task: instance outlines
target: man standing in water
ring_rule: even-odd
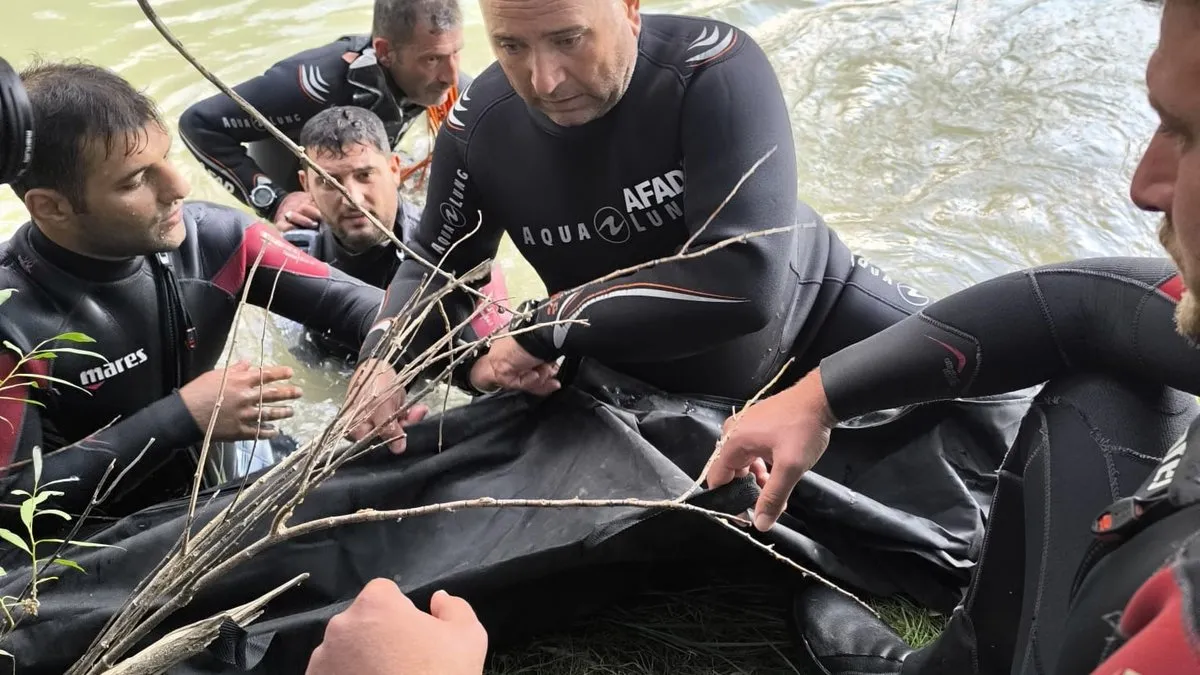
[[[691,17],[641,14],[638,0],[481,0],[486,29],[497,60],[462,93],[437,138],[426,210],[410,244],[428,261],[445,260],[444,269],[461,274],[493,255],[506,232],[543,281],[552,297],[526,305],[513,327],[533,329],[494,340],[487,352],[461,364],[454,381],[478,391],[519,390],[541,395],[558,389],[557,359],[589,357],[665,391],[741,399],[754,395],[792,355],[803,365],[892,324],[929,300],[854,256],[813,210],[797,202],[796,156],[786,102],[769,60],[750,36],[725,22]],[[378,392],[395,376],[371,358],[381,332],[415,296],[428,271],[419,260],[403,262],[390,286],[376,331],[364,346],[358,377],[373,377]],[[468,314],[475,304],[460,290],[443,301],[449,321],[439,314],[425,322],[402,362],[412,359]],[[625,268],[701,249],[738,236],[745,240],[698,257],[674,259],[595,284],[586,283]],[[375,417],[353,434],[400,435],[390,419],[401,400],[377,406]],[[755,238],[755,232],[788,227],[793,229]],[[741,184],[742,177],[762,159],[761,165]]]
[[[235,86],[234,90],[294,140],[306,121],[320,111],[333,106],[351,105],[366,108],[383,119],[390,148],[395,147],[423,112],[434,132],[469,79],[458,72],[459,54],[463,46],[461,11],[457,0],[375,0],[372,34],[341,37],[332,43],[296,54],[275,64],[265,74]],[[232,194],[284,231],[297,227],[317,228],[320,211],[296,180],[299,164],[294,156],[243,111],[233,99],[219,93],[188,108],[178,121],[181,139],[212,176]]]

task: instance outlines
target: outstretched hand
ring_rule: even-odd
[[[821,382],[819,370],[814,370],[793,387],[744,409],[740,416],[726,421],[723,431],[728,435],[717,460],[710,469],[707,482],[710,488],[716,488],[752,470],[762,483],[760,464],[765,459],[770,465],[770,471],[755,507],[754,523],[757,530],[766,531],[773,526],[787,506],[788,497],[801,478],[819,459],[828,445],[832,429],[837,421],[829,407]]]

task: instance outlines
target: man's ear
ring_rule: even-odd
[[[372,40],[372,47],[376,53],[376,57],[379,63],[386,66],[393,58],[391,51],[392,45],[388,39],[380,37],[374,37]]]
[[[640,0],[619,0],[623,4],[626,17],[633,29],[635,36],[639,34],[641,29]]]
[[[23,201],[33,220],[41,224],[51,226],[62,226],[75,217],[76,211],[68,199],[58,191],[46,188],[32,188],[25,193]]]
[[[402,173],[402,157],[397,153],[390,153],[388,159],[388,167],[391,174],[398,189],[400,185]]]
[[[301,191],[305,192],[309,192],[308,179],[308,168],[302,168],[298,170],[298,179]]]

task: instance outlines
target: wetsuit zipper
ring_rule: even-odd
[[[182,295],[169,253],[158,253],[156,257],[155,276],[159,291],[159,303],[165,314],[163,325],[164,353],[168,363],[173,364],[173,368],[164,368],[166,392],[170,392],[183,386],[190,371],[191,357],[196,345],[195,328],[185,305],[182,300]]]

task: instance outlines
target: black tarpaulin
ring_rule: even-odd
[[[723,528],[695,514],[629,509],[550,509],[514,508],[460,511],[328,530],[278,545],[206,589],[151,636],[251,600],[300,573],[312,575],[304,584],[276,599],[235,645],[222,644],[217,653],[240,653],[246,671],[204,654],[172,672],[302,672],[328,618],[345,607],[365,582],[377,576],[392,577],[421,607],[439,587],[464,595],[474,605],[497,644],[543,630],[609,600],[644,568],[685,568],[701,560],[738,559],[753,547]],[[702,401],[664,394],[589,363],[562,390],[544,400],[510,394],[482,399],[410,428],[408,451],[399,458],[381,450],[343,468],[303,503],[292,523],[366,508],[391,509],[486,496],[501,498],[674,498],[688,488],[710,454],[730,407],[727,402]],[[979,549],[993,474],[1015,433],[1029,400],[1019,397],[931,404],[876,427],[835,430],[828,452],[799,485],[779,526],[760,539],[775,544],[777,551],[842,583],[880,595],[904,593],[929,606],[947,610],[957,601]],[[123,549],[77,549],[69,556],[86,568],[43,588],[39,616],[25,619],[2,647],[16,654],[23,675],[62,673],[86,648],[100,628],[179,536],[187,505],[180,500],[135,514],[88,535],[90,540],[118,545]],[[751,507],[758,489],[747,479],[692,500],[733,514]],[[7,570],[0,593],[17,596],[28,579],[18,553],[0,561]],[[209,515],[233,496],[227,489],[204,512]]]

